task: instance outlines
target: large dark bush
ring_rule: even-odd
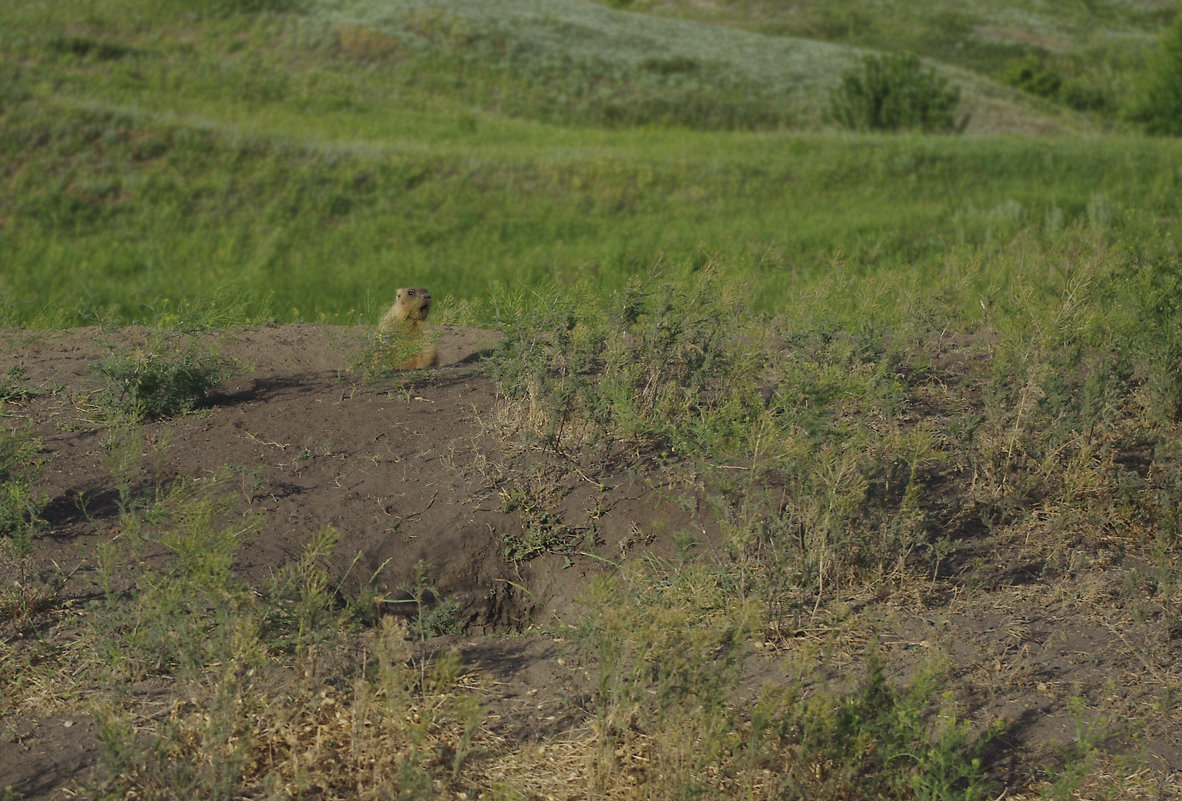
[[[866,56],[860,66],[846,72],[831,94],[830,112],[834,121],[850,129],[893,131],[911,129],[941,133],[963,131],[968,121],[967,116],[958,120],[956,114],[960,99],[960,90],[930,67],[923,68],[917,56],[910,54],[891,54],[882,56]]]
[[[1132,116],[1136,120],[1144,124],[1148,134],[1175,136],[1182,135],[1182,18],[1179,18],[1163,35],[1157,48],[1150,55],[1148,62],[1148,71],[1142,81]]]

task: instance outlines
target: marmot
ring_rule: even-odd
[[[430,293],[423,287],[398,288],[395,302],[383,317],[379,325],[379,332],[384,335],[398,335],[409,342],[421,343],[421,349],[406,363],[399,365],[399,369],[417,369],[436,366],[438,359],[436,347],[422,324],[427,318],[430,306]]]

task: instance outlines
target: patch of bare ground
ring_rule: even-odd
[[[683,483],[675,490],[659,469],[613,464],[579,466],[560,456],[508,445],[490,427],[500,410],[496,387],[479,362],[497,341],[490,332],[449,327],[439,344],[440,368],[370,382],[352,368],[370,333],[362,329],[298,325],[251,328],[224,334],[221,351],[239,365],[197,413],[117,429],[104,423],[95,404],[100,382],[89,367],[106,352],[98,329],[0,333],[0,368],[32,390],[5,406],[6,427],[29,421],[45,462],[35,489],[49,498],[29,562],[4,579],[6,593],[49,599],[43,608],[6,616],[0,629],[0,785],[19,799],[65,799],[94,784],[103,720],[92,715],[95,688],[69,656],[89,634],[85,622],[109,594],[134,583],[102,571],[96,553],[123,535],[121,512],[129,497],[148,497],[180,482],[223,482],[239,511],[257,521],[235,557],[234,574],[259,589],[301,559],[309,540],[329,527],[340,534],[323,566],[340,604],[370,604],[375,632],[392,619],[414,626],[423,610],[449,601],[458,631],[408,645],[398,658],[422,672],[443,654],[458,654],[457,682],[483,705],[478,731],[420,742],[453,777],[430,792],[467,798],[507,787],[522,798],[643,797],[644,747],[614,754],[620,782],[596,784],[603,757],[595,707],[598,673],[594,658],[574,645],[572,626],[585,610],[587,583],[630,554],[669,558],[685,548],[684,531],[707,554],[722,535]],[[1018,524],[985,530],[979,509],[951,510],[963,494],[937,491],[931,502],[956,526],[932,574],[862,591],[770,629],[744,664],[732,692],[737,700],[789,680],[788,664],[815,663],[820,680],[845,687],[862,675],[868,652],[881,653],[897,679],[935,661],[948,664],[951,693],[977,729],[1001,722],[983,757],[987,772],[1006,798],[1035,797],[1065,765],[1087,762],[1087,772],[1068,797],[1177,798],[1182,792],[1182,733],[1175,705],[1182,687],[1182,644],[1175,610],[1132,589],[1153,574],[1144,554],[1104,538],[1059,538],[1051,549]],[[345,680],[383,646],[382,634],[318,651],[268,674],[267,715],[253,735],[278,753],[325,759],[321,737],[359,737],[360,691]],[[169,697],[169,682],[148,680],[126,689],[144,715],[174,720],[182,733],[193,699]],[[347,797],[348,780],[338,786],[290,791],[310,797]],[[941,355],[950,377],[961,356],[951,348]],[[128,329],[113,336],[129,342],[144,333]]]

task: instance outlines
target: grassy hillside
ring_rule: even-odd
[[[278,13],[209,12],[207,6],[106,0],[80,17],[63,7],[21,4],[0,11],[2,60],[0,241],[6,253],[4,318],[13,324],[68,324],[97,319],[151,319],[165,301],[234,296],[253,314],[287,320],[371,318],[398,283],[426,283],[442,294],[482,303],[494,290],[593,280],[610,289],[659,262],[689,267],[715,257],[728,275],[753,282],[760,308],[774,308],[837,260],[853,269],[924,274],[1024,233],[1040,236],[1080,222],[1119,232],[1146,219],[1176,219],[1177,146],[1133,138],[879,138],[817,133],[821,96],[855,54],[848,48],[614,10],[589,4],[307,2]],[[1053,125],[997,89],[973,79],[966,84],[965,102],[1030,126]]]
[[[839,260],[855,271],[927,273],[1026,233],[1041,236],[1078,223],[1117,233],[1156,218],[1171,226],[1178,213],[1177,145],[1139,140],[1065,140],[1049,143],[1002,140],[824,139],[751,134],[586,134],[579,145],[546,144],[541,128],[519,127],[534,142],[491,143],[477,130],[416,154],[391,144],[311,142],[164,120],[155,115],[56,103],[51,109],[20,105],[5,112],[5,158],[11,166],[4,205],[5,291],[11,323],[73,323],[112,313],[119,319],[141,319],[161,300],[232,294],[244,298],[253,313],[288,319],[349,319],[353,311],[372,316],[399,283],[424,283],[441,294],[479,301],[499,286],[534,286],[594,279],[611,288],[662,260],[680,267],[718,256],[728,275],[753,282],[767,310]]]
[[[1178,13],[1178,5],[1170,0],[1091,0],[1068,3],[1048,3],[1035,0],[983,0],[979,2],[898,2],[834,3],[812,0],[788,4],[755,0],[722,0],[710,4],[680,0],[609,0],[608,5],[682,19],[687,18],[769,34],[803,38],[886,51],[909,50],[1002,81],[1013,78],[1017,66],[1033,64],[1046,74],[1053,74],[1059,85],[1052,95],[1055,102],[1109,120],[1118,118],[1147,48]]]
[[[90,98],[133,95],[141,105],[151,98],[173,105],[186,99],[237,100],[258,104],[296,98],[311,112],[319,96],[333,95],[342,106],[391,100],[416,108],[469,109],[554,122],[613,126],[647,124],[719,128],[814,127],[822,120],[827,89],[860,52],[818,41],[614,10],[577,0],[542,4],[531,2],[380,2],[364,0],[270,4],[292,9],[281,15],[193,14],[203,5],[176,3],[164,6],[123,1],[117,17],[96,6],[88,27],[66,11],[33,7],[9,11],[17,53],[36,57],[41,49],[98,57],[106,69],[85,76]],[[1011,114],[1010,126],[1046,124],[1043,116],[1023,105],[1018,93],[1003,91],[962,71],[956,74],[974,107],[988,97]]]

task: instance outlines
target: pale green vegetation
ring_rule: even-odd
[[[822,0],[782,3],[771,0],[723,0],[705,4],[690,0],[604,0],[607,5],[695,19],[758,31],[893,52],[913,52],[1002,81],[1051,99],[1062,106],[1114,121],[1124,113],[1144,64],[1145,52],[1179,11],[1173,0],[1085,0],[1081,2],[1053,3],[1042,0],[938,0],[921,3],[905,3],[886,0],[839,4]],[[1017,77],[1021,65],[1033,62],[1043,74],[1040,90]]]
[[[742,707],[727,692],[754,642],[784,645],[789,632],[867,589],[886,593],[927,581],[965,529],[1028,539],[1048,555],[1067,539],[1118,551],[1140,548],[1151,579],[1131,590],[1154,599],[1182,632],[1181,306],[1182,143],[1139,136],[1121,108],[1173,6],[1152,2],[1020,3],[819,3],[632,3],[325,0],[219,3],[95,0],[87,4],[7,3],[0,10],[0,323],[16,327],[143,321],[169,331],[183,302],[235,309],[233,320],[376,322],[398,285],[423,284],[509,334],[490,368],[527,444],[585,464],[661,470],[698,489],[727,536],[704,560],[689,533],[676,560],[626,560],[592,589],[577,633],[598,667],[592,777],[605,796],[630,797],[624,763],[652,765],[643,797],[996,799],[980,758],[996,729],[943,696],[939,663],[897,685],[873,657],[858,680],[836,688],[816,682],[808,652],[781,685]],[[321,530],[298,562],[264,591],[241,586],[230,567],[252,521],[229,514],[222,483],[176,485],[137,499],[117,468],[124,537],[96,557],[106,590],[75,658],[92,684],[107,768],[96,797],[285,797],[311,793],[431,797],[439,786],[520,798],[514,789],[465,773],[482,717],[454,659],[415,663],[406,640],[454,631],[453,608],[428,609],[425,572],[411,594],[418,611],[410,631],[373,626],[372,607],[337,604],[324,564],[337,536]],[[837,134],[825,122],[828,93],[863,54],[847,45],[937,54],[977,125],[961,136]],[[222,366],[172,339],[107,364],[112,403],[141,418],[184,412],[198,403]],[[3,431],[4,535],[17,543],[37,520],[27,474],[13,468],[35,445]],[[537,538],[504,543],[509,558],[532,559],[564,537],[562,523],[530,491],[505,486],[503,506],[536,522]],[[119,688],[152,677],[185,699],[142,731],[143,710]],[[329,680],[314,678],[317,650],[353,653]],[[302,731],[328,731],[312,748]]]
[[[138,503],[120,519],[123,535],[97,554],[98,571],[105,591],[101,609],[87,617],[89,630],[72,658],[93,685],[87,692],[98,725],[104,772],[87,790],[90,797],[116,799],[133,795],[152,799],[297,797],[315,790],[333,797],[378,797],[383,788],[400,787],[405,797],[431,798],[433,776],[458,774],[481,714],[475,697],[456,692],[461,665],[449,656],[429,664],[412,662],[404,626],[393,625],[393,618],[361,635],[357,623],[373,609],[334,604],[334,586],[323,565],[337,540],[337,532],[327,528],[311,537],[298,561],[276,574],[270,585],[253,592],[233,576],[233,557],[253,529],[253,521],[231,513],[233,498],[222,479],[197,483],[181,482]],[[177,697],[187,699],[145,728],[143,699],[129,690],[147,679],[165,683]],[[351,660],[344,673],[317,678],[316,654],[340,648],[347,642],[369,654],[369,659]],[[437,741],[456,751],[445,766],[430,761]]]

